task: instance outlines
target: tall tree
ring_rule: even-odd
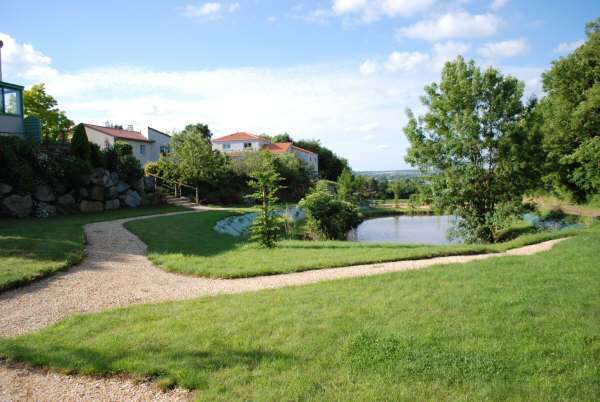
[[[600,193],[600,126],[600,18],[587,24],[586,32],[588,36],[587,41],[572,53],[554,62],[551,69],[543,75],[544,89],[548,95],[539,103],[543,118],[544,148],[548,154],[548,172],[545,179],[559,195],[572,197],[576,201],[581,202],[594,195]]]
[[[67,118],[65,112],[58,109],[58,102],[50,95],[46,93],[45,84],[41,83],[33,85],[30,89],[26,89],[23,94],[24,113],[26,117],[36,117],[40,119],[42,130],[42,136],[47,140],[56,140],[62,138],[73,124],[71,120]]]
[[[454,62],[447,62],[443,70],[441,82],[426,86],[422,102],[428,109],[427,113],[418,119],[408,110],[409,121],[404,130],[411,144],[406,157],[407,162],[419,167],[421,171],[430,175],[435,206],[448,210],[461,217],[457,229],[460,235],[468,241],[480,241],[491,242],[495,240],[495,232],[502,226],[508,211],[519,207],[524,192],[536,184],[538,177],[534,166],[539,165],[539,133],[528,130],[533,106],[525,107],[522,102],[524,84],[511,76],[504,76],[492,67],[482,72],[473,61],[467,62],[459,56]]]
[[[199,185],[204,184],[215,186],[222,180],[227,173],[228,168],[227,157],[219,152],[213,150],[210,142],[206,135],[201,130],[197,130],[197,125],[189,125],[181,132],[173,135],[171,140],[172,152],[170,157],[176,164],[180,179],[192,183]],[[188,127],[196,127],[191,129]]]
[[[198,123],[194,124],[190,124],[186,125],[184,129],[179,133],[182,134],[198,134],[203,138],[209,140],[212,138],[212,133],[208,126],[208,125],[201,123]]]

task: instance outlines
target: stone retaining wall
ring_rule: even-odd
[[[160,194],[155,192],[154,177],[145,177],[132,185],[120,179],[118,174],[98,167],[81,179],[82,185],[76,188],[69,189],[58,186],[54,187],[44,184],[37,185],[31,194],[15,193],[9,184],[0,183],[0,216],[9,217],[25,217],[29,216],[46,217],[58,214],[67,214],[81,212],[97,212],[122,208],[136,208],[143,205],[153,205],[160,204],[162,200]]]

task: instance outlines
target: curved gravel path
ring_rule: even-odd
[[[238,293],[313,283],[326,280],[373,275],[399,271],[418,269],[440,264],[461,263],[501,256],[516,255],[528,255],[547,250],[562,239],[553,240],[496,254],[444,257],[354,266],[259,277],[228,280],[199,278],[170,273],[156,267],[144,256],[147,246],[133,234],[124,228],[123,223],[133,220],[186,213],[198,213],[191,211],[139,217],[89,224],[84,227],[88,242],[85,261],[67,271],[0,295],[0,336],[15,336],[39,329],[57,322],[75,313],[95,312],[114,307],[135,304],[194,298],[201,296]],[[179,393],[173,395],[160,393],[150,397],[148,385],[137,385],[113,379],[101,380],[50,373],[43,374],[29,370],[11,368],[4,363],[0,363],[0,398],[10,400],[51,400],[61,395],[63,400],[85,400],[88,391],[93,393],[93,400],[159,400],[164,397],[170,400],[176,400],[183,395]],[[44,397],[45,393],[36,394],[34,390],[55,389],[60,393],[49,394],[50,398]],[[18,385],[26,381],[31,387]]]

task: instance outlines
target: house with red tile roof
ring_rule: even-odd
[[[140,162],[143,165],[149,162],[158,161],[162,152],[167,154],[170,150],[170,143],[171,137],[167,134],[151,127],[147,127],[141,131],[135,131],[131,125],[128,129],[124,129],[120,126],[105,126],[83,123],[89,141],[98,145],[102,148],[113,145],[116,141],[128,143],[133,147],[133,154]]]
[[[295,146],[292,142],[272,143],[269,138],[252,134],[245,132],[238,132],[211,140],[213,149],[224,153],[234,158],[239,156],[244,152],[251,152],[264,151],[276,154],[292,153],[303,162],[311,171],[318,172],[318,155],[305,149]]]

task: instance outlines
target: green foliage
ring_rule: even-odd
[[[66,133],[74,123],[66,117],[65,112],[58,109],[56,100],[50,95],[46,93],[45,84],[34,84],[31,88],[24,91],[23,94],[24,116],[29,117],[36,117],[40,119],[43,137],[47,140],[58,140]]]
[[[133,184],[139,181],[143,176],[143,170],[139,161],[135,156],[131,155],[120,156],[118,167],[117,170],[120,178],[128,183]]]
[[[259,203],[260,210],[251,228],[252,238],[256,240],[263,246],[267,248],[273,248],[280,237],[283,229],[283,222],[281,217],[275,213],[275,205],[278,201],[277,192],[281,189],[280,182],[282,178],[276,171],[273,166],[265,165],[263,169],[251,173],[248,185],[254,192],[249,196]]]
[[[74,156],[84,161],[90,161],[91,152],[91,148],[86,132],[85,128],[82,123],[75,127],[71,141],[71,151]]]
[[[102,167],[104,166],[104,156],[102,151],[99,145],[94,143],[90,143],[90,163],[93,168]]]
[[[308,230],[312,237],[317,239],[334,240],[345,240],[348,232],[352,229],[357,227],[363,220],[356,206],[348,202],[336,198],[328,193],[322,192],[314,192],[302,200],[299,205],[304,211],[306,215]]]
[[[329,180],[319,180],[315,185],[315,192],[322,192],[334,196],[337,194],[337,183]]]
[[[353,199],[354,187],[354,177],[349,169],[345,168],[338,177],[337,182],[337,194],[341,200],[349,201]]]
[[[199,123],[196,124],[189,124],[185,126],[185,127],[179,134],[199,136],[206,140],[210,141],[212,137],[212,133],[207,124]]]
[[[349,169],[348,162],[344,159],[335,154],[330,150],[322,145],[318,140],[302,140],[300,141],[294,141],[294,145],[315,153],[318,155],[319,171],[319,178],[334,181],[336,181],[344,169]]]
[[[291,136],[287,133],[281,133],[283,134],[278,134],[270,138],[273,143],[280,143],[293,142],[293,140]]]
[[[532,130],[534,117],[535,103],[524,107],[522,100],[524,84],[511,76],[504,76],[492,67],[482,72],[473,61],[465,62],[460,56],[456,61],[446,64],[443,70],[441,82],[431,84],[425,88],[426,94],[422,99],[429,112],[417,119],[409,109],[408,113],[409,121],[404,130],[411,144],[406,157],[407,162],[419,167],[423,173],[429,174],[434,207],[448,211],[462,218],[461,229],[468,239],[487,242],[495,242],[495,233],[498,229],[493,217],[498,204],[519,202],[526,191],[538,186],[541,148],[539,130]]]
[[[548,155],[547,173],[545,179],[552,187],[555,193],[582,202],[600,192],[600,167],[597,150],[600,130],[600,32],[597,27],[600,23],[599,19],[588,24],[587,31],[588,37],[586,42],[572,53],[554,62],[551,69],[543,75],[544,89],[548,95],[540,102],[540,108],[543,118],[544,148]]]
[[[275,155],[268,152],[260,151],[262,152],[246,152],[235,159],[231,161],[233,172],[247,181],[251,174],[264,168],[265,165],[272,166],[281,178],[281,182],[282,188],[277,196],[284,202],[296,202],[306,194],[310,186],[311,182],[310,176],[303,164],[300,160],[290,153]]]
[[[119,157],[123,157],[129,155],[133,155],[133,148],[131,144],[124,142],[120,141],[116,141],[112,146],[114,150]]]
[[[36,161],[36,156],[39,149],[39,145],[32,141],[26,141],[14,136],[0,136],[0,182],[8,184],[14,187],[16,192],[28,192],[33,189],[35,178],[35,167],[33,162]]]

